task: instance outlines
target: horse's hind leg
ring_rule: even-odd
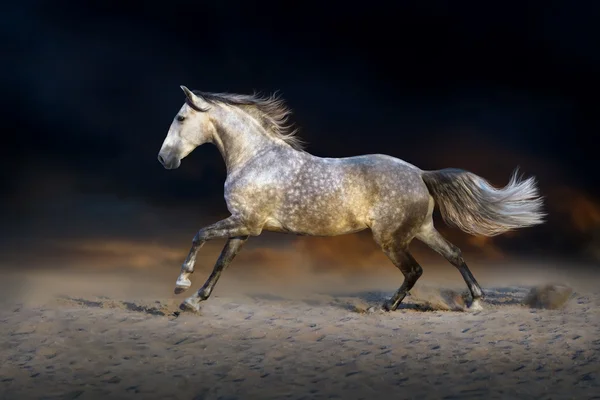
[[[243,236],[241,237],[234,237],[229,239],[223,249],[214,267],[213,271],[201,289],[194,295],[185,300],[181,305],[180,308],[185,311],[198,311],[200,302],[208,299],[215,286],[218,281],[221,274],[229,265],[248,239],[248,236]]]
[[[408,251],[408,249],[401,248],[397,248],[385,252],[388,256],[404,275],[404,280],[400,288],[395,293],[383,306],[385,310],[390,311],[396,310],[402,301],[415,284],[422,274],[423,272],[422,268],[416,261]]]
[[[415,284],[422,274],[422,268],[408,251],[408,241],[399,240],[391,235],[386,238],[374,231],[374,239],[379,244],[383,251],[404,276],[404,281],[400,287],[390,299],[383,304],[384,310],[391,311],[396,310],[402,301]]]
[[[431,219],[423,227],[421,231],[417,234],[416,238],[423,242],[446,259],[459,270],[472,296],[472,302],[468,309],[474,310],[478,310],[482,309],[480,302],[484,295],[480,286],[469,269],[462,256],[461,251],[458,247],[447,241],[435,228]]]

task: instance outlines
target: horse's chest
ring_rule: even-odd
[[[257,177],[254,179],[244,179],[226,183],[224,190],[224,196],[229,209],[233,213],[259,213],[269,208],[269,204],[273,203],[278,197],[280,192],[272,181],[266,177]]]

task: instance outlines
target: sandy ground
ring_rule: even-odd
[[[94,398],[195,399],[425,399],[521,399],[600,399],[600,292],[598,275],[561,268],[534,267],[511,274],[503,281],[502,274],[473,270],[487,293],[484,312],[448,311],[461,306],[461,297],[451,290],[466,290],[456,270],[444,266],[446,274],[426,273],[399,311],[366,313],[368,306],[377,305],[401,283],[396,270],[376,280],[339,277],[292,276],[279,281],[253,282],[237,271],[227,271],[200,315],[173,313],[185,295],[176,296],[171,293],[178,269],[153,274],[143,271],[93,273],[72,271],[2,274],[0,298],[0,399],[90,399]],[[532,284],[565,282],[574,290],[564,308],[552,310],[531,308],[522,303]],[[194,288],[201,286],[205,273],[195,273]]]

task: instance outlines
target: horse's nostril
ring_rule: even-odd
[[[159,162],[164,165],[164,160],[163,158],[159,153],[158,158]]]

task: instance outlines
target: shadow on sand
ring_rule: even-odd
[[[483,304],[491,308],[514,306],[555,309],[560,308],[572,297],[572,291],[568,288],[558,285],[545,285],[543,286],[515,286],[484,288],[485,298]],[[254,293],[248,296],[255,300],[280,302],[285,301],[299,301],[312,307],[325,306],[331,306],[358,313],[364,313],[375,310],[379,310],[384,301],[393,295],[392,291],[342,291],[331,293],[323,293],[298,300],[265,293]],[[399,307],[399,311],[429,312],[434,311],[465,311],[470,301],[470,295],[467,290],[460,292],[453,290],[422,286],[423,287],[414,288]]]
[[[362,314],[375,311],[382,311],[381,305],[393,295],[393,291],[379,291],[354,291],[327,293],[309,294],[299,297],[290,297],[265,293],[247,293],[247,297],[257,303],[264,302],[305,304],[311,307],[332,307]],[[542,285],[540,286],[517,286],[485,288],[484,309],[496,309],[500,307],[520,307],[554,309],[562,308],[571,299],[575,296],[571,288],[563,285]],[[413,289],[396,311],[415,312],[451,311],[459,312],[466,311],[470,300],[470,294],[466,291],[460,292],[449,289],[422,286]],[[154,316],[178,316],[180,311],[172,311],[170,306],[159,301],[148,304],[141,302],[115,300],[105,297],[99,297],[92,299],[78,298],[67,296],[59,296],[57,300],[63,303],[88,308],[121,309]]]
[[[96,300],[92,300],[67,296],[58,296],[57,300],[64,302],[86,307],[91,308],[105,308],[120,309],[147,314],[155,316],[166,316],[173,313],[169,312],[167,308],[158,301],[156,302],[159,307],[141,305],[133,302],[112,300],[105,297],[100,297]]]

